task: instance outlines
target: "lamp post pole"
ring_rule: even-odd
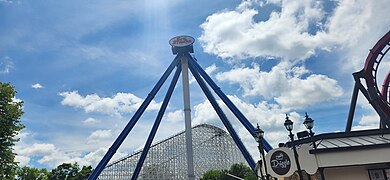
[[[265,155],[262,142],[261,142],[259,146],[260,151],[262,158],[263,164],[264,162],[265,177],[266,180],[269,180],[269,176],[267,168],[267,165],[265,159]]]
[[[261,171],[261,168],[260,171],[262,176],[262,180],[263,179],[269,180],[269,176],[265,159],[265,155],[264,151],[263,144],[264,131],[261,129],[260,128],[258,124],[257,123],[257,128],[255,132],[255,139],[258,143],[258,149],[260,153],[261,157],[260,158],[262,159],[262,163],[264,163],[265,177],[265,179]]]
[[[313,119],[309,117],[307,113],[305,113],[305,117],[306,117],[304,122],[303,123],[305,126],[309,131],[309,133],[312,143],[314,149],[318,149],[317,148],[313,135],[314,137],[314,132],[312,132],[312,128],[314,127],[314,121]]]
[[[303,180],[303,177],[300,165],[297,151],[295,145],[294,136],[292,132],[293,126],[293,122],[289,119],[287,113],[286,115],[286,119],[284,125],[289,132],[289,136],[291,140],[291,145],[293,149],[294,156],[297,168],[298,173],[300,180]]]
[[[262,160],[260,160],[258,161],[260,174],[261,178],[260,176],[261,180],[264,180],[264,176],[262,170]],[[257,176],[258,176],[258,175],[257,174]]]

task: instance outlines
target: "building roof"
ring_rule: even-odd
[[[315,141],[317,148],[309,151],[313,154],[317,153],[328,152],[362,149],[377,148],[386,147],[390,147],[390,129],[374,129],[372,130],[364,130],[358,131],[344,132],[326,133],[313,136],[313,140]],[[305,144],[312,144],[312,138],[306,138],[300,139],[295,141],[296,145]],[[287,142],[285,146],[291,146],[291,142]]]

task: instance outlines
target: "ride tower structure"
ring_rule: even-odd
[[[190,36],[178,36],[171,39],[169,42],[172,47],[172,53],[176,56],[144,101],[114,142],[92,173],[87,179],[92,180],[97,179],[112,157],[116,152],[127,136],[138,121],[143,113],[172,72],[176,68],[175,72],[172,79],[154,123],[145,144],[131,178],[133,180],[137,179],[157,131],[179,77],[182,73],[185,126],[186,153],[188,179],[192,180],[195,179],[194,171],[192,137],[191,122],[190,96],[189,87],[188,69],[189,69],[214,109],[246,161],[256,175],[256,164],[252,157],[237,134],[235,130],[210,90],[210,86],[214,91],[251,135],[255,135],[255,128],[243,114],[238,109],[201,67],[190,53],[193,53],[193,44],[196,40]],[[273,148],[263,137],[264,150],[269,151]]]

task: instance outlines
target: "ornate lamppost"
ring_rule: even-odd
[[[300,180],[303,180],[303,177],[301,169],[299,162],[298,155],[295,145],[294,138],[294,134],[292,133],[293,127],[293,123],[289,118],[287,114],[286,115],[286,119],[284,123],[285,128],[289,131],[289,136],[291,140],[291,144],[293,151],[295,160],[297,167],[297,169]]]
[[[303,123],[305,126],[309,131],[309,135],[312,141],[313,148],[316,149],[317,147],[315,141],[313,137],[314,136],[314,132],[312,132],[312,129],[314,125],[314,121],[313,119],[309,117],[307,113],[305,113],[305,117],[306,117],[304,122]]]
[[[254,134],[255,139],[258,143],[258,149],[261,155],[261,158],[264,164],[265,175],[265,179],[268,180],[269,180],[269,175],[267,169],[267,165],[266,165],[264,152],[263,143],[264,131],[261,129],[260,128],[258,124],[257,123],[257,128],[255,132],[255,136]],[[264,179],[264,177],[261,178]],[[260,171],[261,173],[261,168]]]

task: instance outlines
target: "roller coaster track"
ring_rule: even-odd
[[[386,100],[387,103],[389,103],[389,99],[390,95],[389,97],[390,80],[390,70],[389,72],[384,80],[382,87],[382,99]]]
[[[365,67],[364,67],[366,83],[371,100],[375,101],[379,107],[385,114],[388,117],[390,117],[390,107],[388,103],[388,101],[379,90],[377,80],[377,72],[379,65],[385,56],[386,54],[390,49],[390,30],[386,35],[382,37],[370,51],[370,52],[366,60]]]
[[[347,132],[351,131],[353,115],[355,109],[358,92],[360,90],[370,103],[373,107],[380,117],[380,128],[390,128],[390,113],[389,94],[390,72],[389,72],[382,85],[381,92],[379,89],[377,77],[378,75],[378,69],[380,64],[390,49],[390,31],[388,31],[374,46],[370,51],[366,59],[364,67],[362,70],[353,74],[355,79],[355,86],[352,99],[351,104],[350,110],[347,122],[346,131]],[[366,87],[363,86],[360,81],[361,78],[365,79]]]

